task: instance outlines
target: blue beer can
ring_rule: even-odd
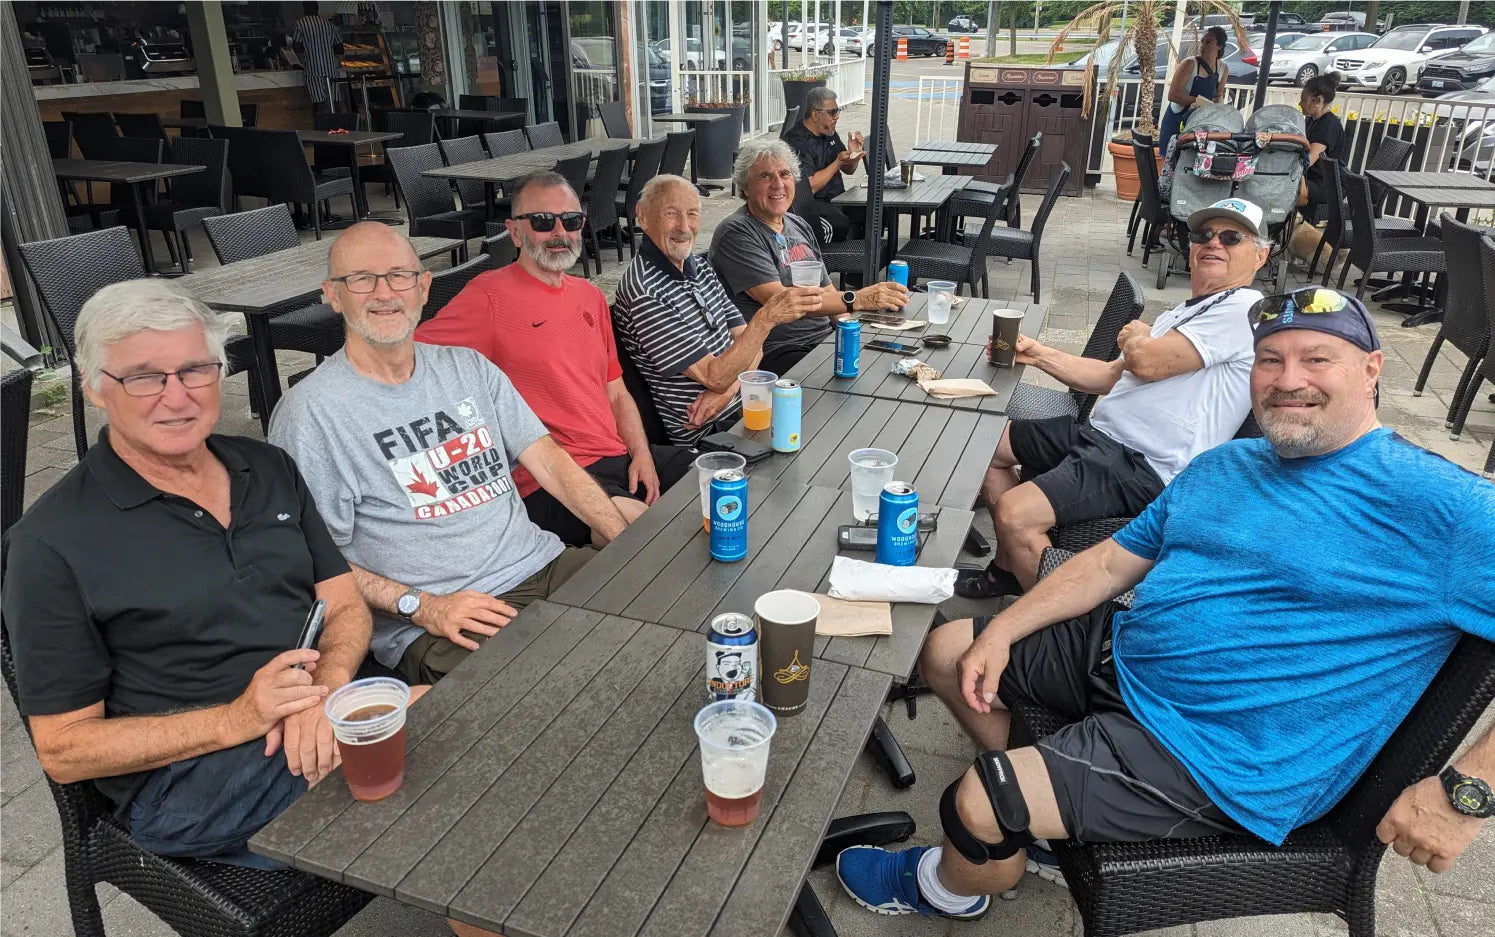
[[[897,566],[913,566],[916,560],[918,549],[918,496],[913,484],[894,480],[886,485],[880,495],[875,558],[876,563]]]
[[[836,321],[835,333],[834,376],[845,378],[855,378],[859,373],[860,334],[861,325],[855,318]]]
[[[908,266],[906,262],[898,260],[893,260],[888,263],[887,267],[889,281],[898,283],[906,287],[908,286],[909,272]]]
[[[709,540],[709,552],[713,559],[726,562],[742,560],[747,555],[748,483],[744,473],[735,469],[726,469],[716,472],[710,484],[709,502],[711,509],[711,520]]]
[[[772,448],[778,452],[794,452],[800,450],[801,444],[802,391],[799,382],[791,379],[781,379],[775,382],[772,392],[771,433]]]
[[[752,617],[741,613],[724,613],[713,618],[710,623],[707,642],[706,663],[708,703],[731,699],[755,701],[758,695],[759,638]]]

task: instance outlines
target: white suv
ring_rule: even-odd
[[[1370,87],[1382,94],[1393,95],[1415,85],[1423,67],[1430,59],[1455,51],[1486,31],[1482,26],[1452,26],[1420,24],[1400,26],[1386,33],[1372,46],[1335,59],[1334,68],[1344,74],[1345,85]]]

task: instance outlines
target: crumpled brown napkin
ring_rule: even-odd
[[[891,606],[888,602],[850,601],[816,593],[814,597],[819,604],[820,611],[816,624],[816,634],[824,636],[892,635]]]
[[[921,378],[918,383],[927,393],[940,398],[948,398],[995,395],[996,391],[983,381],[978,379],[952,379],[934,380]]]

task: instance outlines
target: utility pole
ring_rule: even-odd
[[[989,0],[986,22],[986,57],[996,57],[996,34],[998,7],[998,0]]]
[[[1470,0],[1461,0],[1457,20],[1457,24],[1462,25],[1467,23],[1470,5]]]

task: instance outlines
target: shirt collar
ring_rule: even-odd
[[[697,262],[696,255],[688,256],[685,262],[683,272],[657,245],[650,236],[644,235],[640,251],[642,257],[657,267],[668,276],[676,280],[694,280],[697,271],[696,266]]]
[[[114,504],[121,510],[134,509],[159,497],[164,493],[152,485],[122,459],[113,449],[108,440],[108,426],[100,430],[98,441],[86,453],[84,462],[90,474]],[[215,434],[209,436],[206,443],[210,451],[223,464],[230,474],[239,475],[249,472],[250,465],[235,448],[223,444],[221,437]]]

